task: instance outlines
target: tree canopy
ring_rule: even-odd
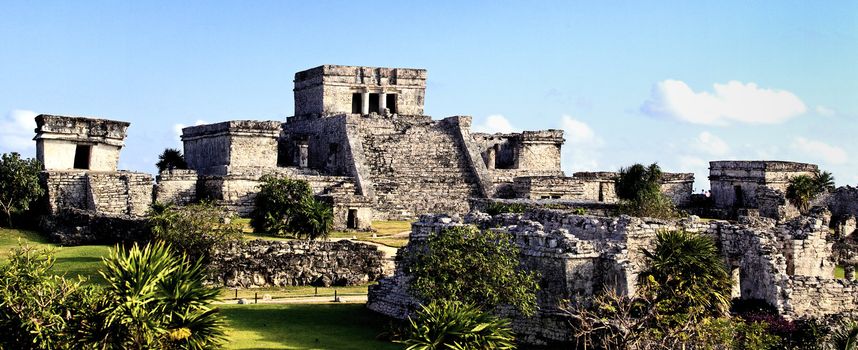
[[[12,226],[12,213],[21,210],[28,210],[32,202],[39,198],[44,192],[39,183],[39,179],[38,175],[41,170],[41,164],[38,160],[32,159],[22,159],[18,153],[13,152],[11,153],[4,153],[0,158],[0,208],[3,212],[10,227]]]
[[[180,150],[171,148],[166,148],[159,156],[159,160],[156,165],[160,173],[166,170],[183,169],[187,169],[188,166],[184,157]]]

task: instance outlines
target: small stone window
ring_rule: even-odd
[[[386,108],[391,112],[389,113],[393,114],[397,113],[397,107],[396,103],[397,99],[397,95],[395,94],[387,94],[386,97]]]
[[[91,145],[77,145],[76,147],[73,167],[76,169],[89,169],[90,167]]]
[[[352,96],[352,113],[355,114],[360,114],[362,111],[362,94],[360,93],[353,93]]]
[[[380,94],[376,93],[370,93],[369,96],[369,112],[372,113],[380,114],[381,113],[380,108]]]

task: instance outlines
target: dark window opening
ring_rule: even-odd
[[[737,186],[734,186],[735,199],[734,203],[735,207],[740,208],[744,207],[744,198],[743,191],[741,186],[735,185]]]
[[[360,114],[362,111],[362,94],[360,93],[353,93],[352,96],[352,113],[355,114]]]
[[[349,209],[347,215],[347,228],[352,229],[356,229],[358,225],[357,218],[357,209]]]
[[[397,113],[397,105],[396,107],[397,95],[395,94],[387,94],[386,97],[386,107],[392,114]]]
[[[76,169],[90,169],[90,163],[91,145],[77,145],[75,150],[74,167]]]
[[[552,194],[551,199],[561,199],[561,196],[557,195],[553,195]]]
[[[551,199],[551,196],[541,196],[540,199]]]
[[[380,97],[378,93],[371,93],[369,96],[369,112],[371,113],[375,113],[379,114],[381,112],[380,109]]]

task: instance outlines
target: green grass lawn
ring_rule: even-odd
[[[376,339],[377,335],[384,331],[388,322],[382,317],[365,308],[364,304],[268,304],[246,305],[219,305],[229,325],[227,349],[403,349],[402,345]]]
[[[320,297],[333,297],[335,293],[339,296],[345,297],[358,295],[362,296],[367,294],[369,284],[341,287],[324,287],[302,286],[274,287],[243,289],[238,290],[238,298],[253,299],[255,295],[261,300],[265,294],[271,295],[272,299],[287,298]],[[224,288],[221,293],[221,299],[225,300],[231,300],[235,298],[236,293],[235,289],[228,288]]]
[[[80,276],[90,279],[90,283],[100,283],[104,281],[97,272],[102,265],[101,257],[107,255],[111,247],[104,245],[95,245],[68,247],[63,247],[50,243],[42,236],[35,232],[22,230],[0,228],[0,262],[6,261],[14,248],[16,248],[21,244],[43,249],[53,250],[56,259],[53,269],[57,275],[61,275],[73,280]]]

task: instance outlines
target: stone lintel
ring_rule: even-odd
[[[243,136],[260,137],[279,138],[283,122],[277,121],[234,120],[233,120],[219,123],[193,126],[187,127],[182,129],[182,141],[193,140],[203,138],[215,137],[227,135],[232,136]]]

